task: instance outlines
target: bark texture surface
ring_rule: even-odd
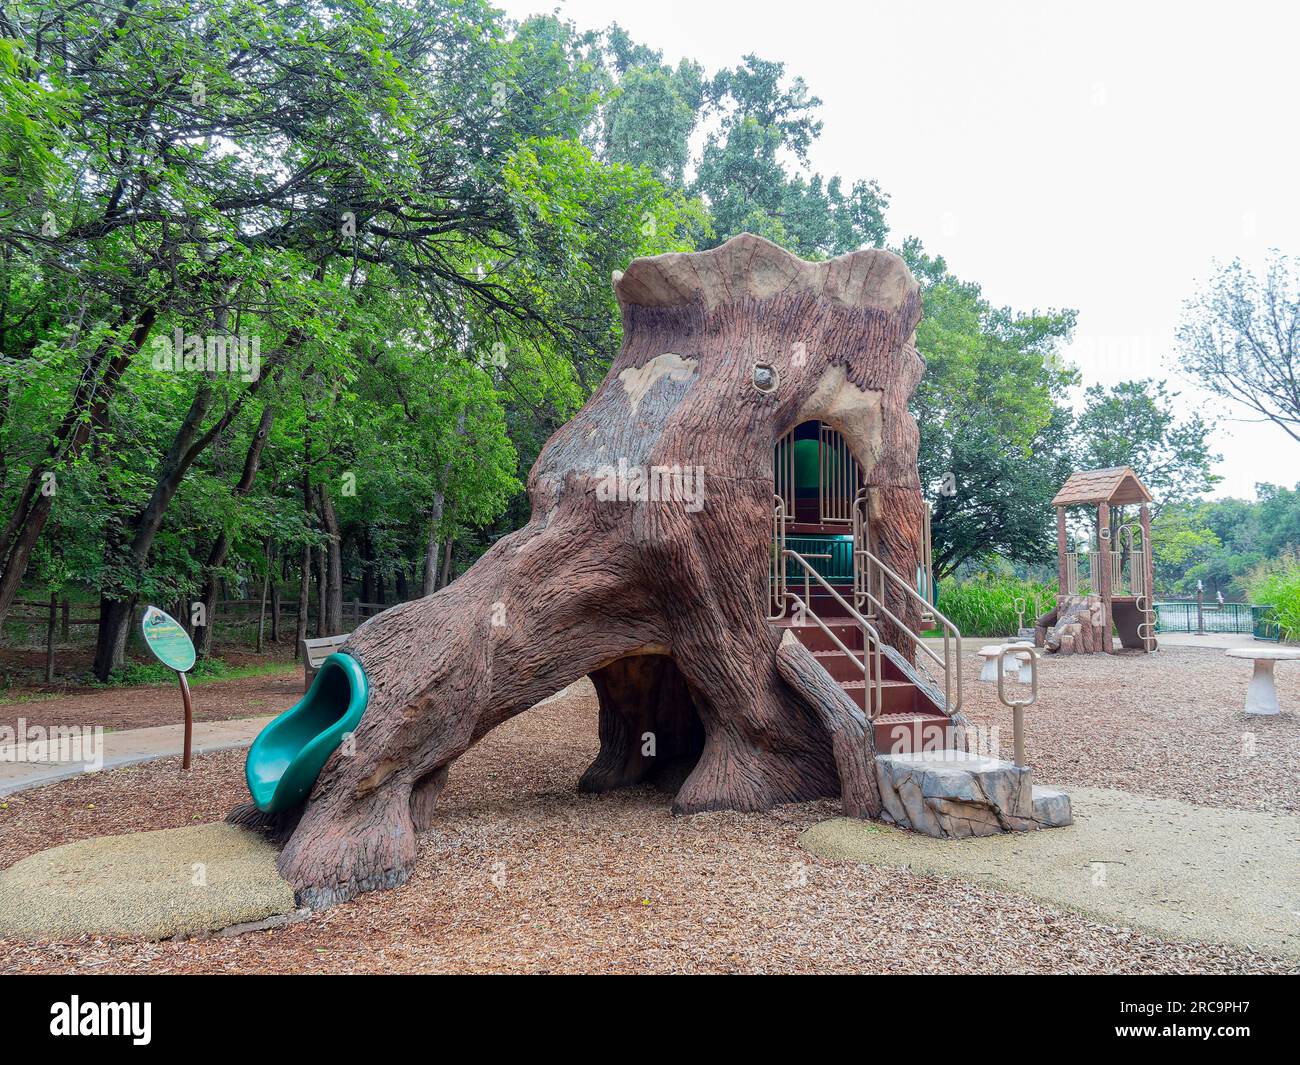
[[[1092,653],[1106,650],[1106,639],[1109,628],[1106,624],[1102,600],[1099,596],[1083,595],[1065,595],[1058,597],[1057,604],[1037,621],[1035,628],[1035,643],[1053,653]]]
[[[874,817],[880,810],[868,722],[811,656],[767,620],[775,442],[797,423],[818,418],[841,430],[863,468],[870,495],[872,548],[901,573],[915,572],[924,513],[916,463],[918,433],[906,406],[924,368],[913,341],[920,310],[919,288],[899,257],[873,249],[809,264],[754,236],[740,236],[709,252],[639,259],[614,280],[624,325],[624,344],[607,377],[582,410],[547,442],[528,479],[533,514],[526,527],[500,540],[472,569],[434,595],[395,607],[359,626],[344,649],[360,660],[371,683],[370,704],[355,734],[355,754],[335,751],[316,784],[281,853],[280,868],[307,905],[322,906],[403,880],[416,854],[416,831],[428,825],[449,764],[488,731],[586,674],[599,692],[601,751],[579,785],[593,793],[650,780],[674,788],[673,812],[765,809],[777,803],[841,795],[849,814]],[[637,499],[637,473],[671,489],[668,498]],[[776,371],[775,389],[756,386],[756,364]]]

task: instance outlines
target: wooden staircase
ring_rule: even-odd
[[[909,677],[902,665],[888,656],[879,658],[881,671],[881,711],[874,721],[876,753],[904,753],[952,746],[952,723],[931,694]],[[789,628],[855,703],[868,715],[868,681],[863,676],[860,659],[850,658],[821,627],[811,621],[800,625],[794,617],[783,617],[772,622],[779,627]],[[814,608],[823,622],[849,649],[860,653],[863,649],[862,627],[847,616],[831,596],[816,597]],[[875,656],[867,656],[870,679],[874,680]],[[851,586],[836,589],[847,599],[852,593]]]
[[[789,505],[779,492],[774,496],[768,621],[792,632],[873,723],[876,754],[910,754],[955,746],[953,718],[962,707],[961,634],[917,588],[918,581],[927,593],[932,587],[928,549],[928,521],[925,533],[924,579],[906,579],[868,550],[867,491],[860,488],[850,506],[828,506],[837,516],[828,520],[826,499],[821,500],[821,522],[812,524],[813,512],[805,499],[791,500]],[[912,638],[907,657],[880,639],[879,626],[889,623]],[[942,655],[925,645],[920,628],[937,625],[944,634]],[[926,657],[942,675],[942,691],[914,663]],[[783,482],[794,484],[793,474],[787,474]],[[923,625],[914,629],[918,610]]]

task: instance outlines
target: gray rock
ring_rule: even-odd
[[[1041,786],[1032,786],[1033,818],[1042,827],[1064,827],[1073,823],[1071,802],[1068,794],[1058,789]]]
[[[1069,795],[1054,789],[1032,787],[1030,770],[1001,760],[958,750],[937,750],[910,754],[880,755],[876,757],[884,820],[931,836],[952,838],[989,835],[1071,824]]]

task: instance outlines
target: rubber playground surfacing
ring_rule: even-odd
[[[573,786],[597,748],[594,696],[586,685],[494,731],[454,767],[434,829],[425,835],[412,881],[395,891],[374,893],[284,928],[208,940],[141,943],[88,934],[50,943],[0,939],[0,971],[268,971],[951,972],[1300,972],[1292,944],[1257,942],[1256,948],[1183,942],[1213,930],[1200,899],[1166,892],[1168,913],[1190,912],[1185,933],[1140,931],[1156,922],[1036,901],[1044,886],[998,886],[924,860],[924,848],[954,846],[911,836],[903,858],[876,854],[872,864],[818,857],[799,847],[800,835],[839,814],[836,802],[794,804],[760,815],[721,813],[673,819],[666,796],[645,788],[604,796],[579,796]],[[1215,843],[1225,810],[1294,811],[1300,803],[1300,722],[1294,710],[1266,722],[1239,713],[1248,669],[1225,668],[1222,652],[1174,647],[1152,657],[1055,659],[1047,664],[1041,707],[1030,711],[1029,756],[1041,783],[1122,789],[1221,809],[1178,808],[1178,816],[1201,819],[1204,838]],[[218,821],[243,794],[241,750],[201,757],[183,783],[172,760],[64,782],[0,799],[0,865],[74,839]],[[1236,877],[1252,878],[1262,863],[1295,861],[1295,818],[1262,814],[1261,833],[1243,849]],[[972,682],[979,663],[967,655],[968,709],[977,723],[1009,726],[989,687]],[[1300,670],[1277,672],[1283,708],[1300,708]],[[1090,889],[1096,873],[1089,854],[1077,874]],[[994,845],[1031,847],[1032,837],[1001,837]]]

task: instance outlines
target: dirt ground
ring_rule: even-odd
[[[1038,783],[1100,787],[1246,810],[1300,811],[1300,662],[1279,662],[1275,674],[1283,714],[1270,718],[1244,715],[1243,708],[1252,663],[1226,658],[1222,649],[1170,646],[1152,654],[1049,656],[1042,662],[1039,703],[1026,711],[1026,751]],[[1011,757],[1012,713],[998,702],[995,685],[977,682],[976,656],[968,652],[964,671],[966,712],[977,725],[996,727],[1005,757]],[[1236,645],[1250,645],[1249,637],[1241,637]],[[976,650],[980,641],[969,640],[966,645]]]
[[[0,726],[16,727],[18,718],[23,718],[28,726],[100,726],[114,731],[180,723],[183,713],[177,686],[173,683],[132,687],[82,688],[23,686],[0,692]],[[215,721],[274,714],[288,708],[303,695],[302,667],[288,663],[274,673],[231,679],[199,679],[191,684],[195,721]],[[247,658],[225,657],[233,667],[267,664],[250,654]]]
[[[1242,949],[1170,941],[1106,924],[959,878],[819,859],[796,846],[802,831],[840,813],[834,801],[791,805],[761,815],[721,813],[674,819],[667,796],[645,788],[604,796],[579,795],[575,783],[598,748],[594,696],[587,687],[533,710],[497,729],[455,765],[410,882],[394,891],[372,893],[283,929],[200,941],[131,944],[92,937],[49,945],[0,941],[0,972],[1126,972],[1297,972],[1296,963]],[[1285,714],[1273,721],[1247,720],[1240,711],[1247,675],[1213,651],[1172,649],[1153,657],[1053,659],[1047,663],[1040,708],[1030,711],[1029,750],[1040,782],[1102,786],[1247,809],[1295,810],[1300,756],[1300,670],[1277,669]],[[174,762],[160,762],[71,780],[0,800],[0,866],[69,839],[214,821],[243,796],[242,751],[201,757],[184,783]],[[975,683],[979,663],[972,653],[965,664],[969,710],[976,721],[1011,728],[989,687]]]

